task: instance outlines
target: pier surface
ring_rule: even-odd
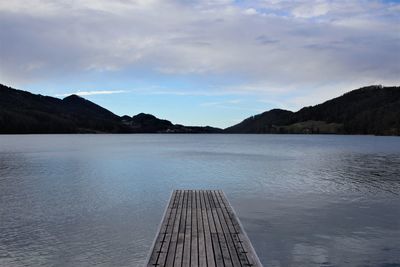
[[[147,266],[164,266],[168,267],[177,266],[206,266],[210,267],[215,266],[262,266],[247,236],[241,226],[237,217],[222,191],[218,190],[175,190],[172,194],[170,201],[167,207],[150,255]]]

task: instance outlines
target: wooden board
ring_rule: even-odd
[[[172,193],[170,201],[166,209],[157,235],[152,248],[147,264],[148,267],[172,267],[179,266],[186,267],[191,266],[195,267],[244,266],[262,266],[254,250],[237,217],[222,191],[218,190],[176,190]]]

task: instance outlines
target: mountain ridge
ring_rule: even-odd
[[[341,96],[334,98],[314,106],[305,107],[296,112],[274,109],[248,118],[237,124],[225,129],[226,133],[308,133],[331,134],[359,134],[382,135],[400,135],[400,87],[393,86],[389,87],[384,87],[380,85],[372,85],[353,90],[346,93]]]
[[[314,106],[305,107],[295,112],[281,109],[273,109],[250,117],[237,124],[223,130],[218,128],[207,126],[187,126],[176,124],[164,119],[160,119],[150,114],[140,113],[131,117],[127,115],[119,116],[104,108],[82,97],[75,95],[71,95],[61,99],[49,96],[38,95],[25,91],[16,89],[0,84],[0,134],[80,133],[271,133],[294,134],[360,134],[383,135],[400,135],[400,87],[393,86],[385,87],[378,85],[366,86],[349,92]]]
[[[171,123],[170,121],[159,119],[152,115],[143,116],[144,112],[131,117],[126,115],[119,116],[104,108],[82,97],[75,95],[71,95],[61,99],[53,97],[33,94],[29,92],[16,89],[0,84],[0,134],[15,134],[68,133],[213,133],[222,132],[222,129],[212,127],[186,126]]]

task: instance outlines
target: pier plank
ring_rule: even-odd
[[[188,194],[186,190],[182,193],[184,194],[182,208],[181,221],[180,219],[178,237],[177,246],[175,254],[174,266],[178,267],[182,266],[183,256],[183,249],[185,237],[186,220],[187,208]]]
[[[214,254],[216,267],[217,266],[224,266],[223,259],[222,251],[221,249],[221,245],[218,238],[217,229],[213,216],[213,214],[212,209],[216,207],[211,203],[210,203],[208,195],[208,191],[204,191],[204,197],[206,205],[208,221],[210,229],[211,239]]]
[[[178,237],[179,229],[179,225],[181,220],[183,201],[184,193],[180,192],[179,202],[178,203],[176,216],[172,230],[170,243],[167,254],[165,262],[159,262],[153,263],[154,266],[161,265],[170,267],[174,265],[175,256],[176,252]]]
[[[209,221],[207,209],[208,211],[208,209],[207,205],[205,201],[205,193],[204,191],[200,191],[200,197],[202,205],[202,213],[204,228],[205,238],[206,258],[207,262],[207,266],[215,266],[215,257],[212,240],[212,236]]]
[[[217,212],[217,203],[214,202],[213,196],[214,192],[210,191],[207,194],[212,207],[211,209],[215,225],[216,226],[217,236],[219,244],[222,254],[222,258],[224,266],[228,267],[232,267],[232,263],[231,259],[226,240],[225,239],[224,233]]]
[[[223,232],[223,236],[225,237],[226,242],[230,257],[230,266],[234,266],[234,267],[238,266],[242,266],[237,254],[237,250],[234,244],[234,242],[231,236],[231,234],[222,209],[223,203],[222,205],[219,199],[219,195],[218,192],[213,192],[212,196],[216,204],[217,213],[222,227]]]
[[[199,237],[197,221],[197,212],[196,191],[194,191],[196,190],[192,191],[191,205],[192,209],[191,214],[191,220],[192,224],[191,231],[191,245],[190,247],[191,251],[191,255],[190,266],[194,267],[198,267],[199,265],[199,250],[198,245],[199,241]]]
[[[262,266],[239,220],[225,196],[223,192],[219,190],[175,190],[172,194],[168,206],[167,206],[157,235],[147,262],[147,267],[154,266],[172,267],[175,266],[211,267]]]
[[[192,259],[191,247],[192,231],[193,224],[191,220],[192,216],[192,190],[187,191],[187,205],[186,220],[184,238],[183,255],[182,262],[182,266],[194,266],[190,264]]]
[[[206,267],[207,265],[207,260],[205,242],[205,234],[204,229],[203,218],[201,200],[201,192],[196,190],[197,215],[198,235],[198,252],[199,266],[202,267]]]

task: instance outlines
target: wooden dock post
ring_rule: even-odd
[[[157,235],[147,262],[147,267],[169,267],[178,266],[187,267],[191,266],[196,267],[207,267],[214,266],[218,267],[231,266],[262,266],[256,254],[235,213],[226,198],[223,192],[219,190],[176,190],[172,193],[170,201],[166,209]]]

